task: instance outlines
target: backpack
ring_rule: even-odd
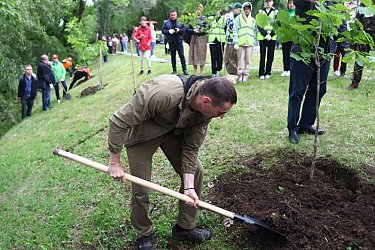
[[[188,78],[187,78],[183,75],[177,75],[180,79],[182,82],[184,88],[184,92],[185,96],[186,96],[188,92],[191,87],[196,81],[204,79],[208,79],[208,77],[204,76],[199,76],[193,75]]]

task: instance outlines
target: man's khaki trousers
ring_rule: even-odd
[[[141,178],[148,181],[151,181],[152,158],[159,146],[166,156],[176,172],[181,177],[181,186],[179,191],[183,194],[183,188],[181,168],[181,157],[183,136],[175,136],[170,134],[166,134],[157,138],[131,146],[126,148],[131,175]],[[131,222],[133,226],[138,232],[138,237],[141,237],[151,235],[153,231],[152,223],[148,215],[149,211],[149,195],[150,189],[132,183],[131,217]],[[198,209],[192,207],[187,205],[183,201],[179,201],[179,211],[177,223],[183,228],[190,229],[196,227],[196,218]],[[195,175],[195,180],[194,187],[199,199],[200,197],[203,181],[203,168],[198,159],[196,163],[197,169],[194,175]]]

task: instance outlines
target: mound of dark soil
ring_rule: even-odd
[[[105,87],[108,84],[106,84],[102,87],[98,86],[100,85],[94,86],[90,86],[81,91],[81,97],[92,95],[96,93],[98,91]]]
[[[247,215],[260,220],[287,237],[287,241],[279,241],[266,232],[260,232],[256,227],[235,222],[232,226],[228,227],[228,241],[233,242],[233,246],[241,248],[257,245],[261,248],[272,249],[375,249],[375,186],[363,180],[356,174],[329,158],[319,158],[316,167],[313,180],[309,178],[311,163],[310,157],[290,151],[281,150],[276,152],[252,157],[243,157],[238,164],[245,166],[245,170],[228,172],[218,177],[207,199],[221,207],[241,215]],[[268,169],[263,169],[262,161],[272,162],[272,167]]]

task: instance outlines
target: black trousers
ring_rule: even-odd
[[[77,86],[81,84],[83,82],[87,81],[88,79],[88,74],[86,72],[80,71],[76,71],[74,74],[73,80],[69,87],[69,90],[73,88],[76,82],[82,78],[84,77],[86,78],[82,80],[77,83]]]
[[[59,83],[58,81],[54,86],[55,92],[55,93],[57,100],[60,100],[59,84]],[[62,86],[63,84],[63,98],[66,94],[67,90],[67,86],[65,80],[63,80],[64,81],[61,81]]]
[[[290,56],[291,48],[293,43],[292,41],[288,41],[290,42],[282,43],[282,47],[283,63],[283,70],[286,71],[290,71]]]
[[[34,103],[34,99],[32,99],[29,97],[24,97],[21,99],[22,107],[22,114],[21,118],[23,119],[27,117],[30,117],[32,113],[32,108]]]
[[[171,55],[172,68],[175,73],[177,71],[176,66],[176,51],[177,51],[180,58],[181,63],[183,71],[187,70],[186,66],[186,62],[184,54],[183,42],[181,41],[177,41],[179,42],[169,42],[169,48]]]
[[[217,72],[222,70],[223,59],[224,43],[214,43],[209,45],[210,49],[211,61],[211,66],[212,74],[216,74]]]
[[[299,127],[304,128],[314,125],[316,118],[316,110],[317,78],[317,74],[315,62],[312,60],[308,65],[301,61],[291,58],[291,67],[289,89],[288,114],[287,123],[288,121],[288,130],[291,132],[296,132]],[[326,91],[327,79],[330,66],[330,61],[325,61],[321,63],[320,76],[320,82],[319,105],[323,96],[325,95]],[[302,106],[302,112],[301,109],[301,104]]]
[[[272,64],[274,59],[274,53],[276,41],[274,40],[266,41],[268,40],[261,40],[259,41],[260,45],[260,57],[259,72],[259,76],[267,75],[271,75]],[[267,63],[266,60],[266,53],[267,55]]]

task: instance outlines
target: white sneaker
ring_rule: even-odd
[[[288,71],[282,71],[284,72],[280,75],[282,76],[286,76],[287,72]]]
[[[261,77],[260,75],[260,80],[264,80],[265,78],[266,77],[262,75]]]
[[[243,82],[243,77],[242,76],[238,76],[238,81],[236,82]]]
[[[272,76],[269,75],[265,75],[265,78],[268,79]]]
[[[220,71],[217,71],[216,76],[219,77],[220,75]]]
[[[290,76],[290,71],[286,71],[286,76]]]
[[[60,103],[60,99],[59,100],[58,98],[57,103]]]
[[[243,76],[243,77],[242,81],[245,82],[247,81],[247,76]]]
[[[337,76],[341,76],[341,75],[340,71],[336,71],[333,73]]]

